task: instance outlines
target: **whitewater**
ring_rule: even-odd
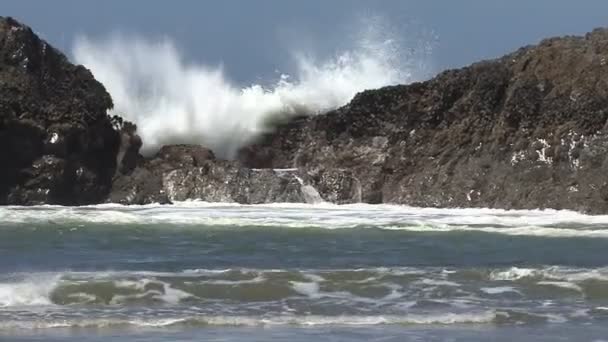
[[[247,205],[190,201],[166,205],[125,206],[113,204],[78,207],[47,206],[0,207],[0,340],[27,340],[41,336],[49,340],[99,341],[116,335],[127,341],[143,337],[158,341],[227,336],[234,340],[306,340],[317,334],[356,341],[383,337],[393,342],[411,339],[469,341],[493,339],[552,340],[563,335],[598,339],[605,335],[608,316],[608,264],[604,253],[608,246],[608,216],[590,216],[569,211],[543,210],[454,209],[420,208],[392,205],[277,204]]]
[[[410,40],[397,34],[395,30],[380,17],[370,17],[361,22],[362,31],[348,38],[341,50],[319,53],[294,47],[289,49],[294,67],[288,72],[280,72],[276,75],[262,75],[261,80],[245,86],[229,79],[223,65],[206,65],[187,61],[184,55],[169,37],[156,38],[133,36],[117,33],[98,40],[83,35],[75,41],[72,54],[75,61],[91,69],[96,79],[102,82],[114,100],[114,108],[111,112],[137,124],[139,133],[144,143],[142,152],[147,155],[155,153],[163,145],[182,143],[200,144],[210,148],[221,157],[232,158],[239,147],[252,142],[259,135],[270,130],[272,125],[296,116],[321,114],[346,104],[360,91],[396,84],[409,83],[427,76],[432,67],[431,57],[433,45],[427,40]]]

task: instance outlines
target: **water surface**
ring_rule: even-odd
[[[195,340],[228,341],[309,340],[346,341],[473,341],[477,340],[518,341],[601,340],[608,332],[608,217],[583,215],[565,211],[508,211],[481,209],[426,209],[381,205],[269,205],[247,206],[190,202],[169,206],[130,206],[106,205],[76,208],[50,207],[0,207],[0,340],[140,341]]]

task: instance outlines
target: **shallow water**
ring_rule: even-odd
[[[558,340],[599,341],[608,334],[608,216],[588,216],[566,211],[508,211],[481,209],[426,209],[381,205],[267,205],[249,206],[188,202],[170,206],[123,206],[109,205],[76,208],[56,207],[1,207],[0,215],[0,340],[23,340],[124,341],[159,340],[266,341],[270,340],[387,341]]]

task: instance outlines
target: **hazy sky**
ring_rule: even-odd
[[[96,37],[118,32],[154,38],[171,37],[188,58],[201,63],[223,63],[228,74],[238,81],[249,82],[277,69],[285,68],[290,50],[299,49],[328,52],[348,39],[348,35],[355,30],[356,18],[368,15],[384,16],[399,36],[415,40],[426,39],[435,46],[431,57],[435,71],[451,67],[465,65],[480,59],[496,57],[522,46],[533,43],[545,37],[568,34],[581,34],[599,26],[608,26],[608,0],[602,0],[421,0],[417,1],[399,0],[370,1],[358,0],[313,0],[299,1],[277,0],[158,1],[154,0],[59,0],[45,1],[23,0],[0,0],[0,14],[13,16],[31,26],[47,40],[69,55],[75,36],[79,34]]]

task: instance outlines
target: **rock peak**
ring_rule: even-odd
[[[101,83],[96,81],[87,68],[71,64],[63,54],[41,39],[28,27],[9,17],[1,17],[0,22],[0,148],[0,204],[75,204],[96,203],[102,200],[109,190],[116,163],[116,155],[120,139],[107,114],[107,110],[112,107],[112,99]]]

